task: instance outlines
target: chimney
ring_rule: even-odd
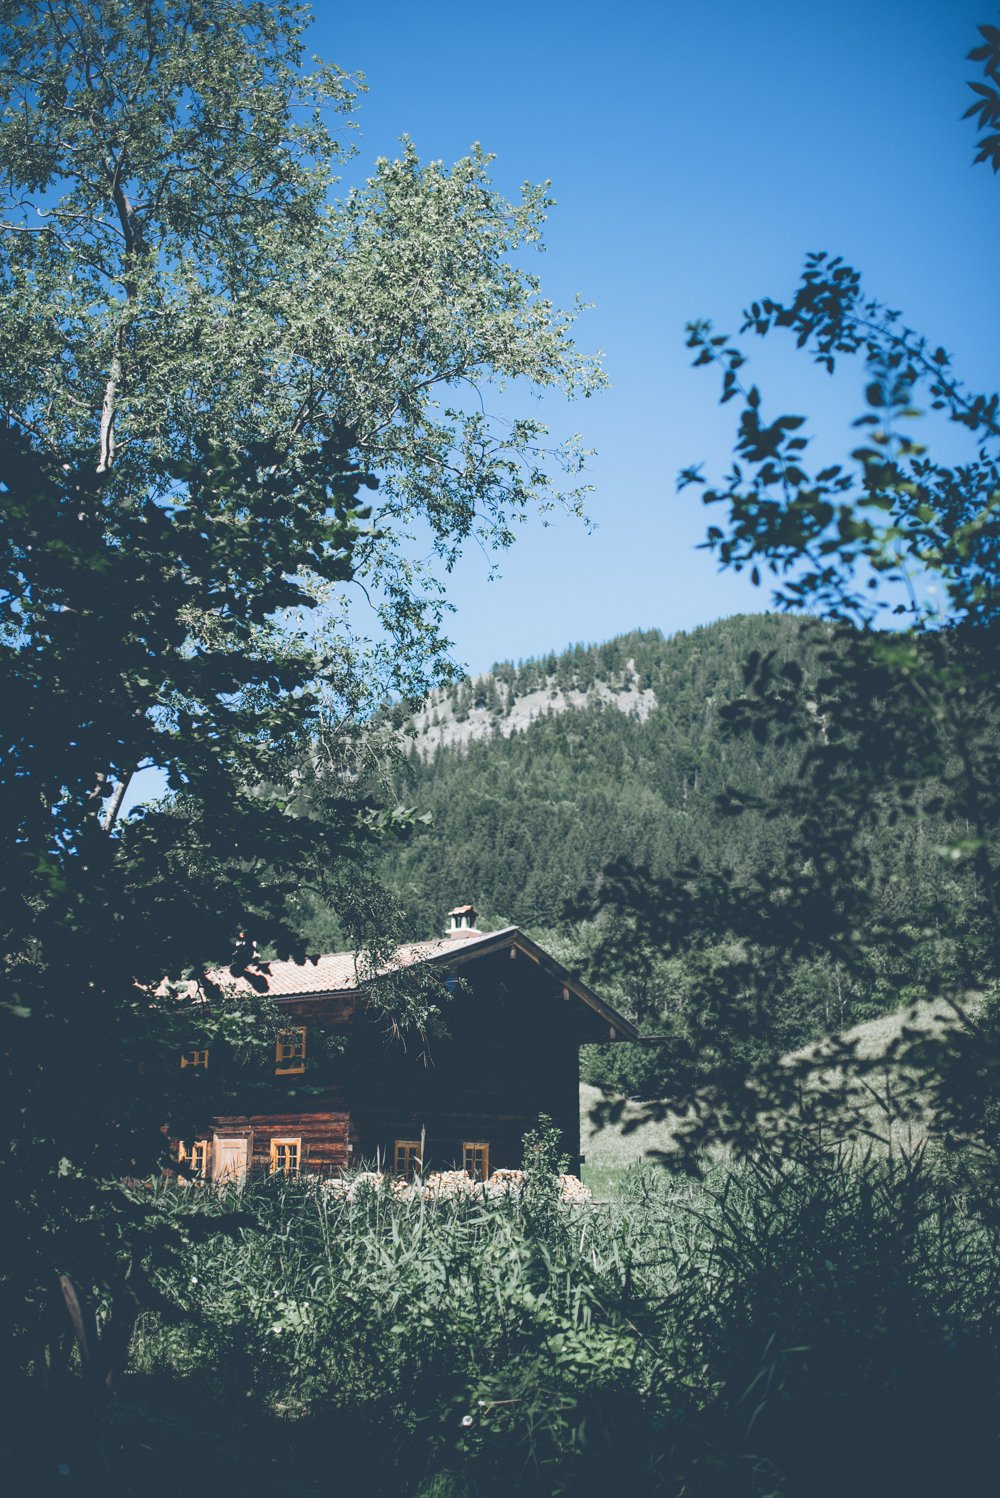
[[[464,939],[477,934],[477,925],[478,913],[472,904],[464,904],[456,907],[448,913],[449,923],[448,935],[450,939]]]

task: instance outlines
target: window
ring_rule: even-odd
[[[420,1141],[396,1139],[394,1146],[394,1175],[407,1179],[412,1179],[418,1173],[422,1166]]]
[[[189,1149],[182,1141],[178,1146],[178,1162],[181,1166],[186,1164],[191,1175],[207,1179],[207,1168],[209,1157],[209,1140],[202,1139],[194,1142]]]
[[[485,1181],[489,1175],[489,1144],[485,1142],[465,1142],[463,1146],[463,1169],[476,1181]]]
[[[182,1069],[189,1066],[207,1068],[209,1053],[208,1048],[192,1048],[181,1053],[180,1064]]]
[[[270,1173],[296,1173],[299,1169],[301,1139],[273,1138],[270,1144]]]
[[[305,1071],[306,1043],[306,1026],[298,1026],[283,1030],[277,1036],[275,1050],[275,1073],[279,1075],[297,1074]]]

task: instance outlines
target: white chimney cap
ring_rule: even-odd
[[[476,931],[478,912],[470,902],[455,907],[448,912],[449,920],[449,935],[453,937],[471,935]]]

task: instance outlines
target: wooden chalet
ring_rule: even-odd
[[[289,1019],[276,1044],[273,1085],[265,1104],[257,1095],[251,1111],[219,1117],[188,1147],[193,1170],[209,1178],[240,1177],[249,1169],[336,1173],[366,1161],[408,1177],[419,1170],[464,1169],[477,1178],[521,1163],[521,1138],[543,1112],[557,1124],[574,1172],[580,1164],[578,1048],[583,1043],[636,1039],[634,1027],[515,926],[488,933],[478,931],[474,907],[464,904],[449,913],[450,931],[442,938],[401,946],[385,969],[366,977],[355,953],[332,953],[303,961],[255,962],[235,981],[237,991],[266,991]],[[389,1038],[376,995],[379,982],[418,969],[414,976],[440,981],[451,993],[443,1008],[447,1034],[416,1049]],[[208,1066],[208,1052],[194,1050],[181,1064]],[[340,1037],[339,1054],[326,1056],[330,1036]]]

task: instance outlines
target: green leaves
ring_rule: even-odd
[[[4,937],[3,1116],[10,1148],[6,1184],[32,1225],[16,1287],[44,1306],[53,1239],[74,1209],[60,1191],[59,1160],[71,1157],[87,1183],[155,1170],[169,1145],[163,1126],[181,1113],[177,1069],[165,1061],[190,1019],[163,981],[225,960],[239,931],[277,952],[302,954],[307,909],[358,946],[387,940],[394,915],[363,860],[374,839],[410,820],[382,809],[381,730],[370,723],[373,681],[413,694],[447,671],[442,578],[469,537],[504,547],[526,506],[580,506],[580,445],[552,440],[535,416],[488,415],[487,384],[587,393],[601,385],[599,366],[573,349],[570,312],[552,307],[518,256],[539,238],[550,198],[537,186],[510,204],[491,188],[488,157],[478,150],[451,169],[421,165],[410,145],[342,203],[329,200],[336,169],[347,153],[333,123],[353,108],[361,84],[328,65],[304,74],[307,11],[290,0],[19,0],[0,9],[0,489],[0,691],[6,720],[0,753],[0,927]],[[171,800],[120,822],[121,797],[144,767],[164,774]],[[348,626],[348,597],[371,602],[387,642],[379,657]],[[413,562],[412,531],[429,526],[435,554],[427,567]],[[77,1289],[98,1284],[94,1259],[80,1260]]]
[[[1000,29],[993,25],[983,23],[978,29],[984,41],[968,53],[969,59],[983,64],[983,71],[987,83],[970,82],[968,86],[976,97],[964,113],[963,118],[974,118],[980,138],[974,160],[976,164],[988,162],[995,173],[1000,170],[1000,131],[995,127],[1000,126]]]
[[[706,542],[727,566],[766,565],[782,580],[773,597],[782,607],[816,607],[834,617],[868,625],[890,612],[907,614],[915,623],[988,617],[985,584],[994,562],[992,538],[978,547],[968,530],[1000,483],[997,414],[999,397],[967,393],[951,373],[947,353],[901,325],[897,314],[879,303],[863,300],[858,273],[838,260],[816,255],[808,257],[801,285],[787,306],[769,298],[754,304],[744,325],[760,333],[786,327],[831,370],[835,354],[863,355],[867,367],[866,402],[872,409],[856,421],[869,432],[869,440],[851,453],[858,471],[828,464],[813,475],[804,465],[803,417],[780,416],[766,423],[757,388],[744,389],[735,450],[740,460],[722,486],[705,486],[704,503],[729,507],[730,527],[713,526]],[[956,469],[934,463],[904,427],[920,415],[913,398],[923,386],[932,407],[945,410],[955,424],[978,434],[976,456]],[[698,350],[697,363],[711,362],[721,367],[723,404],[737,393],[733,367],[743,357],[728,340],[708,337],[708,324],[692,324],[687,345]],[[871,587],[870,567],[896,584],[895,590]],[[680,487],[693,481],[697,470],[688,467],[681,475]],[[873,522],[873,510],[892,518],[883,526]]]
[[[507,203],[490,185],[488,155],[478,148],[452,168],[421,164],[409,142],[399,160],[379,161],[369,182],[339,203],[327,198],[344,151],[330,120],[353,109],[360,84],[330,66],[303,75],[305,17],[297,7],[214,0],[156,5],[60,2],[43,13],[29,4],[11,7],[0,31],[9,65],[0,71],[0,141],[10,156],[5,220],[0,230],[0,409],[55,450],[90,451],[123,492],[167,495],[172,464],[198,466],[205,452],[272,447],[291,472],[329,441],[358,450],[362,465],[381,479],[380,501],[347,569],[329,581],[364,583],[397,650],[399,686],[442,648],[440,580],[471,536],[494,548],[511,544],[515,516],[532,506],[581,509],[583,449],[576,438],[553,440],[536,419],[492,415],[484,387],[507,382],[586,395],[604,383],[598,362],[576,352],[570,333],[576,310],[555,309],[516,257],[539,239],[550,200],[544,184]],[[413,522],[430,525],[437,555],[428,566],[415,565],[400,532]]]

